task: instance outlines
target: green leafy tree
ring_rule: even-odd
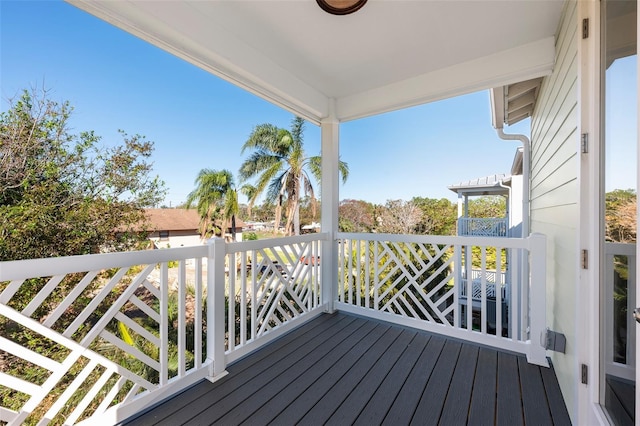
[[[101,138],[92,132],[71,133],[68,125],[73,110],[68,102],[59,103],[49,99],[46,91],[37,92],[33,90],[9,101],[9,109],[0,114],[0,261],[96,253],[106,250],[125,250],[134,247],[144,236],[134,230],[145,220],[144,208],[158,204],[165,195],[164,183],[152,173],[152,164],[149,160],[153,151],[153,143],[138,135],[130,136],[121,131],[123,142],[110,148],[100,147]]]
[[[252,211],[254,203],[256,196],[256,189],[254,185],[248,184],[244,184],[240,189],[240,193],[246,196],[249,201],[248,205],[246,207],[246,218],[251,220],[252,216]]]
[[[300,213],[299,215],[300,219],[300,223],[303,225],[308,225],[314,222],[319,221],[319,216],[317,213],[320,206],[320,202],[313,203],[308,195],[307,197],[303,197],[300,201],[300,207],[299,205]]]
[[[637,196],[635,190],[631,189],[624,190],[616,189],[605,194],[605,241],[632,244],[636,242],[637,234]],[[617,331],[614,335],[614,361],[626,363],[626,349],[627,345],[626,336],[628,314],[627,309],[628,291],[630,283],[629,278],[629,257],[624,255],[616,255],[613,259],[614,270],[613,275],[613,283],[614,295],[613,300],[615,316],[614,325]]]
[[[267,222],[275,218],[275,205],[266,201],[259,205],[254,205],[251,212],[251,219],[262,222]]]
[[[216,220],[222,220],[221,233],[224,233],[227,223],[231,223],[232,236],[235,241],[236,235],[236,216],[239,210],[238,197],[232,172],[225,169],[220,171],[206,168],[199,171],[195,180],[196,188],[188,194],[186,204],[187,208],[192,208],[194,204],[200,216],[200,230],[203,238],[212,235]]]
[[[421,221],[416,226],[417,233],[429,235],[455,235],[456,231],[457,211],[457,206],[445,198],[439,199],[435,199],[419,197],[415,197],[411,200],[416,206],[422,210],[423,214]]]
[[[255,191],[249,203],[252,203],[262,194],[266,191],[266,201],[275,204],[275,228],[278,229],[282,209],[285,208],[286,225],[285,229],[288,235],[298,235],[300,230],[300,201],[303,195],[309,196],[311,204],[315,206],[316,199],[308,169],[319,182],[320,172],[321,156],[307,156],[304,150],[303,138],[304,128],[304,120],[299,117],[295,117],[292,122],[291,130],[282,129],[270,124],[263,124],[256,126],[243,146],[242,153],[249,149],[253,151],[240,167],[240,175],[243,180],[256,178]],[[339,167],[343,182],[348,178],[348,165],[341,161]]]
[[[501,218],[506,217],[506,200],[503,196],[485,196],[469,200],[469,210],[468,217],[479,218]]]

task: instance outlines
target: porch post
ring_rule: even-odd
[[[321,164],[322,170],[321,195],[321,231],[329,235],[328,240],[322,243],[321,268],[321,293],[322,303],[326,305],[327,312],[335,312],[334,302],[337,298],[337,279],[338,275],[337,258],[337,247],[336,234],[338,230],[338,214],[339,194],[338,190],[339,174],[339,124],[331,107],[330,115],[321,121],[321,150],[322,160]]]
[[[225,270],[224,266],[226,251],[226,244],[223,238],[210,238],[208,242],[207,277],[207,339],[206,343],[207,351],[207,359],[209,362],[213,361],[209,368],[209,380],[214,381],[227,374],[226,368],[225,347]]]
[[[529,341],[530,345],[527,355],[527,362],[547,367],[549,366],[546,356],[546,350],[542,343],[542,337],[546,329],[546,236],[538,233],[533,233],[528,237],[529,243],[529,254],[531,265],[530,272],[531,270],[530,281],[528,282],[529,294],[529,324],[530,328]],[[526,310],[528,306],[525,305],[521,307]],[[523,294],[527,289],[523,288]]]

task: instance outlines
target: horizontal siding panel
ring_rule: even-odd
[[[550,174],[546,175],[544,180],[534,183],[535,185],[531,190],[531,199],[535,200],[548,194],[552,196],[550,193],[557,190],[560,190],[569,183],[576,180],[577,168],[577,154],[575,154],[569,158],[559,158],[563,162],[554,161],[550,168],[555,167]],[[577,193],[572,197],[567,198],[559,204],[565,204],[571,202],[577,202]]]
[[[538,209],[556,206],[558,205],[577,204],[578,192],[577,180],[572,180],[561,185],[548,192],[538,194],[532,193],[531,202],[531,209]],[[556,220],[560,223],[569,224],[577,219],[576,216],[564,218],[558,217]],[[538,232],[536,229],[534,232]]]
[[[571,86],[577,78],[577,68],[576,29],[575,26],[569,29],[570,34],[561,33],[559,41],[556,44],[556,61],[553,74],[543,80],[541,92],[546,95],[541,96],[536,106],[536,112],[533,114],[539,119],[532,123],[532,134],[536,140],[542,140],[546,137],[550,137],[548,132],[549,124],[548,118],[555,118],[554,108],[559,103],[557,99],[566,97],[566,88]],[[575,15],[572,19],[565,22],[575,22]]]
[[[542,110],[536,121],[540,120],[542,126],[540,134],[536,135],[534,140],[537,141],[533,147],[532,156],[532,168],[535,169],[548,158],[551,154],[547,152],[551,146],[548,142],[556,139],[561,132],[562,127],[577,128],[577,119],[569,120],[572,118],[571,113],[576,109],[577,101],[577,79],[575,75],[577,68],[573,67],[569,71],[572,75],[568,76],[563,85],[551,91],[549,95],[555,98],[554,102],[548,110]]]
[[[560,217],[571,218],[577,217],[578,211],[578,206],[574,203],[568,203],[570,204],[558,205],[546,208],[531,208],[531,219],[533,224],[534,222],[541,226],[548,224],[555,224]],[[577,229],[577,222],[575,220],[563,223],[563,228]]]
[[[549,137],[543,139],[543,143],[536,144],[535,151],[538,160],[532,163],[532,179],[536,179],[539,176],[549,172],[548,164],[554,160],[561,162],[565,159],[576,154],[578,147],[578,130],[576,125],[578,118],[578,110],[575,98],[569,102],[566,102],[556,119],[550,127]]]
[[[543,80],[541,91],[547,93],[555,93],[568,74],[571,74],[569,70],[569,64],[576,61],[573,58],[577,57],[576,40],[576,31],[577,33],[576,20],[577,9],[575,3],[567,4],[567,15],[563,15],[560,32],[556,37],[556,59],[553,73]],[[553,98],[549,96],[545,97],[541,96],[535,107],[538,112],[536,115],[541,116],[541,111],[549,111],[552,105]],[[537,121],[532,124],[532,135],[539,136],[545,128],[543,122]],[[577,76],[577,71],[572,75]]]
[[[562,227],[555,227],[547,223],[537,223],[538,227],[549,235],[547,239],[547,265],[549,274],[548,279],[548,290],[553,293],[555,286],[573,276],[577,257],[576,250],[575,229]]]
[[[533,188],[545,179],[543,178],[549,175],[568,159],[576,156],[578,150],[579,140],[577,127],[570,125],[560,126],[553,139],[554,144],[550,144],[545,154],[546,161],[539,162],[533,170],[531,177],[531,184]],[[577,121],[577,105],[574,103],[565,120],[566,123],[573,123]],[[577,168],[575,174],[577,177]]]

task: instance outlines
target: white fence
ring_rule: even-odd
[[[545,327],[546,298],[545,291],[546,267],[546,238],[536,233],[526,239],[365,234],[348,234],[338,233],[339,299],[338,308],[443,334],[526,354],[530,362],[547,366],[545,351],[539,342]],[[503,328],[503,310],[495,307],[501,307],[505,293],[496,291],[490,300],[488,289],[490,269],[502,271],[502,251],[523,252],[530,265],[530,279],[511,288],[508,303],[509,326]],[[462,280],[462,276],[470,276],[471,260],[464,265],[461,253],[473,251],[474,246],[479,251],[480,289],[478,309],[469,309],[460,294],[473,294],[472,280]],[[493,249],[496,254],[493,267],[488,266],[487,251]],[[514,270],[512,275],[517,281],[519,272]],[[464,293],[459,288],[466,285]],[[463,274],[465,267],[469,272]]]
[[[228,362],[278,336],[305,317],[321,312],[319,285],[320,244],[327,234],[316,234],[307,236],[228,244],[216,239],[207,246],[9,262],[0,262],[0,400],[12,402],[10,406],[0,407],[0,421],[11,425],[61,423],[115,424],[147,406],[205,377],[214,378],[223,375]]]
[[[215,277],[215,283],[225,279],[226,292],[235,296],[229,297],[225,331],[227,362],[233,361],[267,342],[263,337],[269,335],[269,339],[276,337],[281,333],[283,323],[294,324],[301,317],[310,313],[320,313],[322,309],[320,301],[320,260],[321,240],[326,238],[328,234],[309,234],[304,236],[225,244],[228,264],[226,277]]]
[[[507,218],[478,218],[460,217],[458,220],[458,235],[465,236],[496,237],[508,237],[508,222]]]
[[[281,335],[286,331],[332,307],[527,354],[530,362],[546,365],[545,350],[537,343],[545,325],[545,238],[537,234],[525,239],[357,234],[341,234],[327,246],[328,234],[311,234],[303,236],[236,243],[215,239],[205,246],[0,263],[0,399],[7,405],[0,408],[0,421],[13,425],[59,423],[114,424],[205,377],[213,380],[224,375],[227,364]],[[491,291],[492,271],[502,271],[502,256],[498,255],[492,266],[489,251],[521,251],[532,266],[530,280],[512,288],[509,293]],[[478,309],[467,309],[464,294],[475,294],[474,280],[479,283]],[[472,272],[472,261],[464,262],[462,254],[466,248],[478,255],[479,272]],[[508,298],[509,313],[494,308]],[[320,263],[332,278],[321,282]],[[338,248],[327,264],[324,257],[331,253],[330,247]],[[462,281],[462,276],[472,276],[476,279]],[[508,314],[508,326],[501,325]]]
[[[636,327],[631,314],[635,308],[636,292],[636,274],[637,270],[636,253],[636,244],[610,243],[605,243],[604,311],[605,315],[604,327],[605,345],[605,370],[607,374],[635,381]]]

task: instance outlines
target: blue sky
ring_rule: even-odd
[[[14,1],[0,0],[0,80],[1,110],[7,110],[6,99],[26,88],[37,86],[50,89],[53,100],[68,100],[75,108],[72,124],[75,131],[93,130],[109,145],[119,142],[118,128],[130,134],[140,134],[155,142],[154,170],[166,183],[169,190],[164,204],[174,206],[183,201],[191,190],[198,171],[203,168],[229,169],[236,175],[243,158],[239,150],[256,124],[267,123],[289,128],[292,114],[201,70],[61,1]],[[342,124],[340,128],[340,157],[350,165],[349,181],[340,187],[340,199],[354,198],[382,204],[388,199],[409,199],[415,196],[455,199],[455,194],[445,188],[450,184],[496,173],[508,173],[518,143],[499,140],[491,125],[489,95],[485,90],[478,93]],[[304,144],[309,155],[320,154],[320,129],[307,122]],[[528,133],[528,120],[505,131],[516,133]]]

